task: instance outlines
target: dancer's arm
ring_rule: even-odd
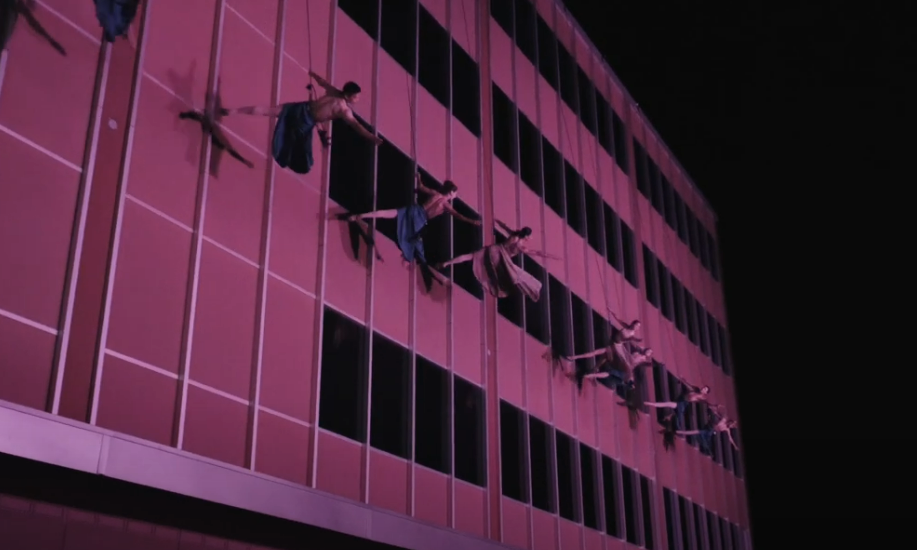
[[[478,226],[481,226],[482,224],[481,220],[477,220],[469,218],[463,215],[458,212],[450,205],[446,204],[444,209],[455,218],[467,223]]]
[[[507,225],[501,221],[496,219],[495,218],[495,222],[499,227],[501,229],[508,235],[512,234],[513,230]]]
[[[729,440],[731,444],[736,451],[740,450],[739,449],[731,434],[731,430],[727,430],[726,433]]]
[[[552,255],[542,251],[536,250],[526,250],[525,253],[530,256],[539,257],[549,259],[561,260],[562,258]]]
[[[342,92],[325,79],[313,71],[309,70],[309,74],[316,82],[320,86],[328,92],[340,95]]]
[[[278,106],[267,107],[253,106],[234,108],[236,109],[223,109],[221,113],[225,116],[239,114],[258,116],[263,116],[276,117],[280,115],[284,105],[276,105]]]
[[[572,360],[582,359],[587,358],[596,357],[606,352],[605,348],[601,348],[592,352],[584,353],[584,354],[567,357],[567,359]]]
[[[417,171],[415,179],[416,189],[419,191],[429,195],[435,194],[437,192],[432,189],[424,185],[422,181],[422,177],[419,171],[418,173]]]
[[[380,138],[369,132],[353,115],[352,111],[348,107],[343,114],[342,119],[363,137],[377,145],[381,145],[384,141]]]
[[[471,253],[467,254],[461,255],[442,263],[437,266],[439,267],[445,267],[456,264],[462,263],[471,260],[474,254]]]

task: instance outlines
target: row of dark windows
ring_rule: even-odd
[[[694,503],[664,486],[663,494],[666,522],[666,533],[669,550],[746,550],[745,532],[737,525]]]
[[[601,146],[617,163],[624,172],[628,173],[628,162],[626,132],[623,120],[594,85],[585,72],[576,62],[571,54],[558,40],[548,24],[537,12],[531,0],[490,0],[491,16],[516,44],[518,48],[539,71],[545,80],[559,93],[562,100],[580,119],[585,127],[598,139]]]
[[[508,497],[569,520],[651,550],[656,546],[653,527],[653,483],[650,479],[604,455],[501,399],[500,406],[501,460],[502,494]]]
[[[470,131],[476,136],[480,137],[480,77],[478,64],[450,35],[427,10],[415,0],[338,0],[338,6],[346,14],[372,38],[379,41],[381,48],[411,75],[417,77],[419,83],[444,106]]]
[[[633,231],[602,198],[599,194],[540,132],[533,122],[522,113],[498,85],[493,83],[494,155],[516,174],[526,186],[545,201],[549,208],[562,218],[620,273],[636,288],[638,283]]]
[[[704,226],[671,183],[661,171],[655,161],[650,157],[641,143],[634,138],[633,143],[635,162],[635,174],[638,190],[651,204],[684,244],[688,245],[692,253],[710,273],[716,282],[720,280],[720,272],[716,242],[711,234]]]
[[[739,453],[730,443],[728,436],[724,433],[719,433],[711,442],[709,450],[700,445],[700,439],[696,436],[686,436],[685,441],[729,471],[734,473],[739,478],[743,477],[742,463]],[[654,387],[654,397],[656,402],[675,402],[684,389],[682,382],[665,368],[661,363],[654,361],[653,375]],[[709,412],[707,404],[702,402],[689,403],[685,411],[685,431],[704,429]],[[657,422],[664,427],[664,417],[672,411],[664,409],[657,409]],[[738,443],[739,439],[738,429],[732,428],[732,438]]]
[[[659,310],[664,317],[675,324],[678,331],[686,335],[693,344],[697,345],[703,354],[709,357],[715,365],[720,366],[727,375],[732,373],[727,332],[723,325],[715,319],[644,243],[642,249],[644,265],[645,293],[647,301]]]
[[[369,442],[372,447],[482,487],[486,486],[484,424],[484,390],[418,354],[414,355],[406,348],[335,311],[327,307],[324,311],[321,368],[319,427],[361,443]]]

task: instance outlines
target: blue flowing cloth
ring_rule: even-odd
[[[422,206],[415,204],[397,210],[397,237],[399,247],[405,260],[409,262],[417,261],[422,264],[426,264],[422,235],[422,231],[427,224],[428,220],[426,212]]]
[[[314,163],[312,142],[315,123],[310,110],[310,101],[284,104],[274,130],[272,148],[272,156],[281,168],[289,168],[296,173],[303,174],[308,174]]]
[[[125,35],[137,13],[140,0],[94,0],[96,8],[96,12],[98,20],[103,30],[105,40],[109,42],[114,42],[117,37]]]

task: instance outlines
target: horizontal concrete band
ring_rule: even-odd
[[[412,518],[377,508],[178,450],[6,402],[0,400],[0,452],[19,457],[154,488],[318,527],[378,542],[415,550],[439,549],[502,550],[512,548],[504,544],[421,522]]]

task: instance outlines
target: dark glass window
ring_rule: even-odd
[[[669,550],[689,550],[680,548],[680,541],[677,535],[676,525],[678,521],[677,514],[677,509],[675,503],[675,497],[671,490],[664,488],[663,491],[665,515],[666,517],[666,526],[667,544]]]
[[[711,274],[715,281],[719,281],[720,279],[718,255],[718,249],[716,243],[709,231],[706,236],[707,240],[708,257],[709,261]]]
[[[591,448],[584,444],[580,443],[580,459],[581,487],[583,514],[583,522],[585,526],[594,529],[599,529],[598,502],[598,495],[596,491],[597,476],[596,471],[596,452]]]
[[[573,166],[564,159],[567,221],[571,228],[584,238],[586,237],[583,201],[583,187],[582,178]]]
[[[584,182],[584,196],[588,243],[600,256],[605,257],[605,248],[604,241],[606,228],[603,219],[603,206],[606,204],[599,194],[588,182]]]
[[[696,345],[700,344],[699,343],[696,313],[696,302],[692,294],[685,288],[684,292],[685,300],[685,314],[687,322],[687,332],[690,341]]]
[[[711,511],[707,510],[706,512],[707,524],[707,531],[709,539],[708,547],[712,550],[722,550],[720,542],[718,523],[718,518]]]
[[[455,469],[455,478],[483,487],[486,486],[484,414],[484,391],[479,387],[455,375],[453,385]]]
[[[378,176],[378,194],[376,208],[380,210],[385,209],[397,209],[413,204],[416,200],[414,194],[415,165],[411,158],[400,150],[389,140],[385,140],[379,147]],[[376,218],[375,223],[379,231],[394,242],[397,242],[397,226],[396,219]]]
[[[506,33],[512,39],[514,35],[513,27],[514,23],[513,6],[514,0],[490,0],[490,12],[491,16]]]
[[[636,251],[633,230],[621,219],[620,225],[622,249],[623,253],[625,278],[634,288],[639,288],[638,276],[636,260]]]
[[[323,314],[322,372],[321,378],[319,424],[321,428],[362,443],[366,443],[366,410],[368,397],[367,392],[367,331],[365,327],[326,307]]]
[[[621,469],[622,471],[621,477],[625,516],[626,534],[626,541],[635,545],[639,545],[640,541],[640,531],[638,525],[638,508],[639,504],[638,495],[639,488],[635,480],[635,472],[629,468],[622,465]]]
[[[546,138],[542,136],[542,153],[544,184],[544,196],[546,204],[561,218],[565,218],[565,193],[563,179],[563,161],[560,153]]]
[[[591,81],[585,72],[581,67],[577,67],[579,100],[580,110],[580,119],[584,125],[593,135],[597,134],[596,122],[595,93],[595,89]]]
[[[616,112],[612,110],[613,135],[615,151],[614,157],[619,167],[625,174],[629,173],[629,159],[627,151],[627,141],[626,128],[623,120]]]
[[[672,298],[674,313],[674,320],[677,330],[685,335],[687,329],[687,325],[685,316],[684,297],[684,289],[680,282],[672,274],[670,284],[671,284]]]
[[[543,196],[541,177],[542,162],[540,158],[542,137],[538,129],[522,112],[518,110],[518,125],[520,168],[519,173],[521,181],[540,197]]]
[[[387,53],[412,76],[416,74],[417,10],[417,0],[382,0],[381,13],[381,29],[380,46]]]
[[[334,144],[331,148],[329,198],[349,212],[363,213],[373,209],[373,176],[376,148],[372,143],[361,136],[346,123],[335,121],[333,125]],[[357,120],[370,131],[374,131],[358,115]]]
[[[573,347],[570,318],[570,291],[552,275],[548,274],[550,301],[551,345],[552,350],[562,355],[573,355]]]
[[[636,168],[635,176],[638,190],[642,195],[648,199],[651,197],[647,159],[645,150],[639,142],[634,137],[633,142],[634,153]]]
[[[525,432],[525,416],[522,411],[501,399],[500,404],[500,425],[502,480],[502,495],[524,503],[528,503],[528,476],[526,454],[528,445]]]
[[[657,271],[657,261],[655,256],[644,243],[642,249],[644,269],[645,288],[646,298],[649,303],[658,308],[659,304],[658,276]]]
[[[442,104],[448,108],[450,104],[450,60],[451,46],[449,34],[427,10],[421,5],[419,9],[419,60],[418,83]]]
[[[537,48],[536,31],[536,16],[534,4],[529,0],[515,0],[515,42],[521,52],[534,64],[536,63],[536,52]]]
[[[698,333],[699,345],[703,354],[709,356],[710,352],[706,318],[706,311],[699,302],[695,304],[695,308],[697,317]]]
[[[670,286],[670,274],[667,268],[657,259],[658,268],[657,273],[659,288],[659,306],[662,313],[665,318],[671,321],[673,320],[673,312]]]
[[[410,395],[411,379],[410,356],[408,350],[396,343],[374,332],[372,344],[372,367],[370,435],[370,446],[406,459],[411,457],[411,439],[410,435],[411,401]]]
[[[652,498],[652,488],[650,480],[646,476],[640,475],[641,498],[642,508],[643,530],[643,546],[649,550],[653,550],[655,545]]]
[[[677,219],[674,190],[672,185],[668,179],[663,175],[662,180],[665,220],[672,230],[677,230]]]
[[[458,43],[453,40],[452,45],[452,94],[451,98],[453,115],[475,136],[480,137],[480,82],[479,67],[473,59]]]
[[[481,227],[457,220],[452,220],[453,248],[454,256],[472,253],[483,247],[483,233]],[[483,299],[483,290],[474,275],[472,262],[465,262],[451,266],[454,272],[452,278],[454,282],[472,295],[479,299]],[[473,219],[480,219],[479,214],[459,199],[453,199],[453,208],[463,216]]]
[[[348,16],[374,40],[378,38],[379,4],[375,1],[355,0],[338,0],[337,5]]]
[[[525,328],[527,333],[541,342],[547,344],[549,343],[548,330],[548,300],[541,298],[537,301],[533,301],[527,297],[525,299]],[[543,284],[543,288],[546,283],[545,270],[541,265],[528,256],[523,256],[523,269]]]
[[[675,210],[677,225],[677,233],[680,239],[683,243],[688,244],[688,237],[687,220],[686,205],[680,194],[676,191],[673,192]]]
[[[661,177],[659,169],[656,163],[647,154],[647,161],[650,190],[650,197],[653,208],[661,215],[664,215],[664,204]]]
[[[556,461],[558,481],[559,510],[560,516],[574,522],[579,521],[579,510],[577,504],[578,497],[575,483],[577,462],[575,454],[576,450],[574,441],[570,436],[555,430],[556,443]]]
[[[608,204],[603,202],[605,229],[606,258],[609,264],[620,273],[623,268],[623,258],[621,246],[620,223],[618,216]]]
[[[418,355],[416,359],[415,402],[415,462],[446,474],[451,474],[451,452],[452,436],[449,409],[450,404],[449,371]]]
[[[574,113],[578,113],[578,95],[576,83],[577,77],[577,66],[571,54],[562,44],[558,43],[558,60],[560,83],[561,98]]]
[[[615,153],[612,132],[611,107],[600,92],[596,88],[595,93],[596,117],[599,142],[601,146],[609,155],[613,157]]]
[[[558,89],[558,75],[557,40],[553,32],[543,18],[537,16],[538,61],[539,70],[541,74],[550,85],[556,90]]]
[[[529,434],[531,469],[532,506],[550,512],[555,512],[554,495],[554,454],[552,446],[553,440],[553,429],[542,421],[529,415]]]
[[[683,549],[690,549],[693,536],[693,532],[690,516],[690,504],[683,496],[678,496],[680,523]]]
[[[618,494],[619,480],[619,476],[616,462],[603,454],[602,459],[603,487],[603,492],[605,511],[605,532],[609,535],[613,536],[617,538],[621,538],[621,511]]]
[[[493,93],[493,126],[494,154],[513,172],[517,172],[517,161],[516,150],[517,146],[516,123],[516,107],[505,93],[494,83],[492,87]]]
[[[719,341],[718,324],[713,316],[708,311],[707,316],[707,323],[710,345],[710,356],[713,363],[718,366],[721,365],[720,351],[721,349]]]

